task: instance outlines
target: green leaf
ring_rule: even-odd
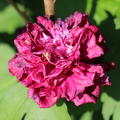
[[[3,32],[1,33],[5,32],[10,33],[10,34],[14,32],[15,32],[15,30],[19,27],[23,26],[25,24],[24,21],[17,11],[10,5],[9,5],[6,7],[1,11],[0,12],[0,32]]]
[[[85,11],[86,11],[90,14],[92,9],[93,3],[92,5],[93,1],[94,0],[87,0],[87,3]]]
[[[0,66],[2,66],[0,69],[0,107],[0,119],[3,120],[22,120],[20,119],[29,120],[70,120],[70,117],[67,111],[67,108],[65,104],[63,104],[60,106],[54,105],[53,107],[44,109],[39,108],[39,107],[34,101],[29,98],[28,97],[27,92],[27,88],[26,88],[18,82],[17,81],[14,77],[10,76],[10,75],[7,69],[7,64],[9,59],[15,54],[14,52],[8,45],[4,44],[0,44]]]
[[[3,74],[7,73],[8,74],[9,74],[8,70],[8,66],[7,68],[8,64],[8,60],[12,57],[13,57],[15,53],[13,49],[8,45],[6,44],[0,43],[0,65],[2,69],[0,69],[0,76]]]
[[[113,115],[113,120],[120,120],[120,102],[118,102],[116,106],[116,108]]]
[[[10,45],[4,44],[0,44],[0,67],[1,65],[0,70],[0,98],[1,98],[7,88],[9,88],[9,86],[10,86],[14,83],[16,83],[16,80],[11,76],[10,75],[8,71],[8,60],[14,55],[14,51],[8,46]]]
[[[103,93],[101,99],[102,103],[103,101],[102,113],[104,120],[109,120],[112,115],[113,114],[117,103],[114,99],[110,97],[105,93]],[[116,118],[116,120],[117,120],[117,119]]]
[[[120,29],[120,17],[114,19],[115,27],[116,29]]]
[[[64,103],[62,106],[58,107],[56,105],[51,108],[45,109],[40,109],[37,104],[27,97],[27,89],[24,87],[19,83],[18,83],[13,86],[5,93],[3,98],[0,101],[0,113],[1,119],[6,120],[7,120],[8,116],[9,116],[9,120],[18,120],[22,119],[22,118],[26,113],[25,120],[45,120],[43,119],[48,120],[70,120],[70,118],[67,112],[67,109]],[[7,117],[6,115],[7,113]]]
[[[85,112],[79,120],[92,120],[93,111],[88,111],[86,112]]]

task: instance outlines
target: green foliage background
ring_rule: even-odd
[[[57,0],[56,7],[56,16],[64,18],[69,15],[75,11],[88,12],[91,24],[97,25],[101,30],[101,31],[106,38],[106,43],[109,48],[109,51],[106,56],[106,61],[112,61],[116,62],[116,69],[110,72],[110,75],[112,86],[107,87],[103,87],[101,96],[96,104],[90,104],[82,105],[78,107],[74,106],[73,103],[69,103],[64,100],[59,100],[57,104],[51,108],[47,109],[40,109],[32,100],[28,98],[27,93],[27,89],[19,83],[18,83],[16,79],[9,74],[7,67],[7,63],[10,58],[15,54],[16,50],[13,44],[13,41],[18,31],[25,26],[25,22],[18,12],[16,11],[12,5],[8,3],[4,0],[0,0],[0,120],[120,120],[120,80],[120,40],[120,0]],[[29,21],[35,22],[35,16],[43,15],[44,11],[43,6],[43,0],[13,0],[18,6],[20,10],[26,13],[29,17]]]

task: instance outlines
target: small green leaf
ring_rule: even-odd
[[[116,105],[117,102],[112,98],[110,97],[105,93],[103,93],[101,97],[101,101],[103,102],[102,113],[104,120],[109,120],[112,115],[114,112]]]
[[[115,29],[120,29],[120,18],[115,18],[114,21],[115,25]]]
[[[79,120],[92,120],[93,111],[88,111],[84,113]]]
[[[3,74],[7,74],[5,73],[9,74],[8,69],[8,63],[9,59],[13,57],[15,53],[14,51],[9,45],[0,43],[0,68],[1,66],[0,72],[0,76],[3,76]]]
[[[113,120],[120,120],[120,102],[118,102],[116,106],[116,108],[113,115]]]

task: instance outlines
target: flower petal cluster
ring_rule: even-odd
[[[101,86],[106,85],[110,85],[108,77],[105,69],[103,65],[99,60],[104,54],[104,40],[99,30],[96,26],[90,24],[88,20],[88,14],[82,14],[79,12],[75,12],[74,14],[67,18],[63,22],[61,19],[57,19],[54,24],[48,17],[44,17],[38,16],[37,19],[37,23],[29,23],[26,25],[26,29],[23,33],[18,35],[14,41],[15,45],[18,49],[18,53],[9,61],[9,70],[12,75],[17,77],[17,78],[22,84],[28,88],[28,93],[29,97],[33,99],[41,108],[46,108],[50,107],[56,103],[60,98],[65,98],[69,101],[73,101],[76,106],[87,103],[92,102],[90,103],[95,103],[100,94]]]

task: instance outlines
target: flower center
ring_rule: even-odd
[[[25,40],[25,43],[30,44],[30,41],[29,40]]]
[[[43,55],[49,62],[51,57],[51,56],[48,52],[44,52],[46,53],[43,53]]]

